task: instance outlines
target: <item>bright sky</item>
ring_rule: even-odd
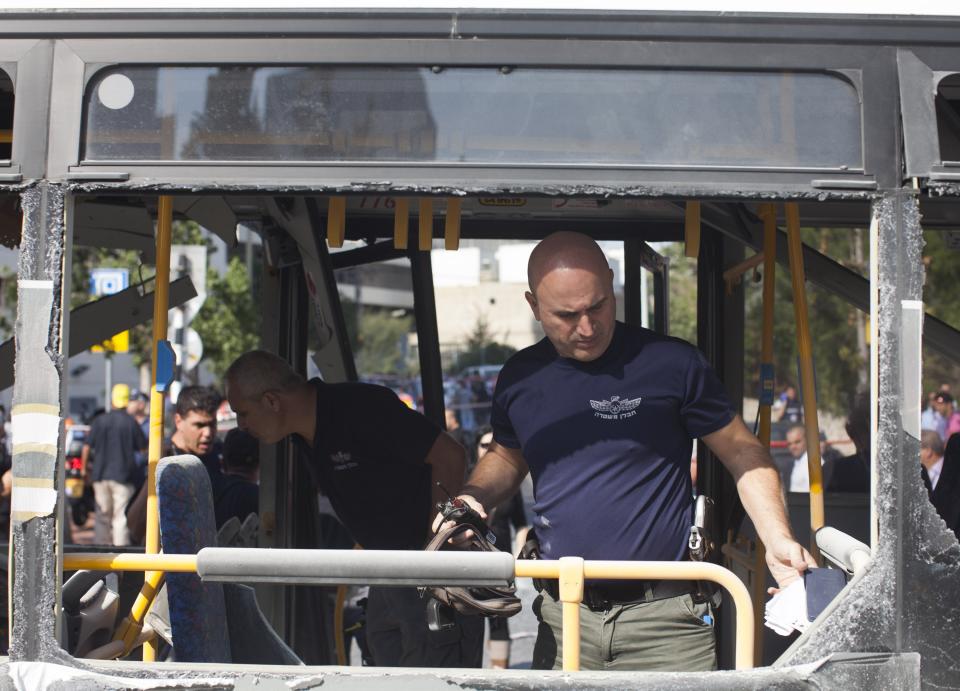
[[[591,2],[564,0],[503,0],[499,2],[459,0],[431,0],[416,2],[397,0],[331,0],[324,2],[316,0],[193,0],[61,0],[3,0],[2,10],[85,9],[131,9],[144,10],[162,8],[212,9],[245,9],[330,8],[342,9],[359,8],[418,9],[495,8],[524,9],[651,10],[710,12],[754,12],[766,14],[788,12],[801,12],[809,14],[841,13],[846,14],[960,16],[960,3],[956,0],[915,0],[909,3],[890,0],[779,0],[775,2],[755,0],[728,0],[721,2],[702,0],[659,0],[643,2],[620,0],[598,0]]]

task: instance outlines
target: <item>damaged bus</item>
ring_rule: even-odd
[[[464,9],[353,8],[313,2],[291,7],[232,9],[147,5],[133,11],[0,9],[0,235],[19,248],[16,336],[0,348],[4,386],[12,388],[13,459],[9,551],[9,657],[2,669],[15,687],[340,687],[657,688],[669,684],[702,688],[948,688],[960,686],[960,628],[953,610],[960,596],[960,545],[931,506],[919,474],[922,353],[960,354],[960,331],[924,311],[923,231],[949,233],[960,226],[960,17],[657,11],[598,6],[582,9],[466,3]],[[771,443],[773,300],[792,301],[798,336],[797,380],[807,408],[811,493],[788,497],[796,535],[827,565],[844,571],[846,586],[787,648],[762,632],[767,580],[763,559],[731,478],[701,443],[697,456],[697,489],[716,501],[716,563],[680,563],[681,572],[656,576],[642,562],[617,564],[621,578],[696,578],[716,581],[725,593],[717,624],[720,673],[578,672],[572,636],[562,671],[352,668],[343,654],[342,600],[333,589],[347,585],[452,583],[459,570],[425,552],[404,559],[331,547],[307,471],[288,442],[262,447],[258,523],[231,547],[160,540],[163,500],[153,488],[164,409],[175,366],[167,315],[202,290],[187,277],[171,280],[171,226],[188,219],[233,247],[243,242],[255,280],[259,346],[332,383],[363,375],[350,333],[365,291],[408,323],[418,376],[408,396],[438,425],[444,424],[443,344],[439,326],[453,309],[441,300],[436,255],[497,242],[534,242],[559,229],[582,231],[617,251],[622,320],[669,334],[671,281],[662,246],[674,242],[695,264],[695,340],[736,403],[757,397],[757,434]],[[69,413],[69,359],[113,335],[143,323],[152,329],[150,488],[146,548],[80,550],[63,540],[65,421]],[[825,290],[862,314],[870,485],[845,497],[824,493],[820,476],[815,386],[805,294]],[[130,287],[71,310],[75,254],[82,247],[137,251],[143,269]],[[534,576],[582,584],[593,564],[524,564],[504,554],[477,561],[470,584],[497,584]],[[857,233],[867,248],[860,272],[801,238],[801,227]],[[125,589],[128,594],[98,638],[76,622],[79,609]],[[757,269],[763,282],[763,324],[745,324],[746,275]],[[526,308],[515,285],[510,296],[485,295],[503,319]],[[758,332],[760,372],[745,372],[748,328]],[[790,273],[792,294],[773,296],[775,271]],[[184,581],[195,600],[176,601],[170,582]],[[193,613],[178,635],[175,610]],[[162,645],[173,647],[170,661],[156,660]],[[170,614],[157,612],[161,589]]]

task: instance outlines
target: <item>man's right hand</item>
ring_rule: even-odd
[[[455,497],[461,500],[480,515],[482,519],[487,519],[487,514],[481,503],[472,496],[466,494],[462,494]],[[432,529],[435,533],[455,525],[455,521],[443,521],[443,515],[438,513],[433,523]],[[455,538],[450,539],[451,544],[459,544],[467,541],[474,534],[472,530],[462,532]]]

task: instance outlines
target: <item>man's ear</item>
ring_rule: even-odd
[[[183,419],[179,413],[175,413],[174,416],[175,427],[177,427],[178,428],[181,423]]]
[[[532,292],[527,291],[523,294],[530,307],[533,313],[535,320],[539,322],[540,318],[539,306],[535,296]]]
[[[269,409],[274,412],[280,412],[282,406],[280,398],[274,391],[267,391],[262,395],[262,400]]]

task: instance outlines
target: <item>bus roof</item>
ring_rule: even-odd
[[[627,11],[666,13],[690,12],[721,15],[738,14],[774,15],[795,14],[809,15],[906,16],[960,16],[960,4],[953,0],[918,0],[912,3],[895,2],[890,0],[784,0],[773,4],[759,0],[654,0],[650,1],[604,0],[588,3],[578,0],[516,0],[495,2],[472,0],[422,0],[416,3],[405,0],[280,0],[273,2],[262,0],[142,0],[135,2],[128,0],[5,0],[1,12],[26,10],[41,13],[67,10],[85,13],[89,12],[127,10],[133,13],[169,9],[173,10],[262,11],[293,10],[443,10],[458,11],[485,10],[622,12]]]

